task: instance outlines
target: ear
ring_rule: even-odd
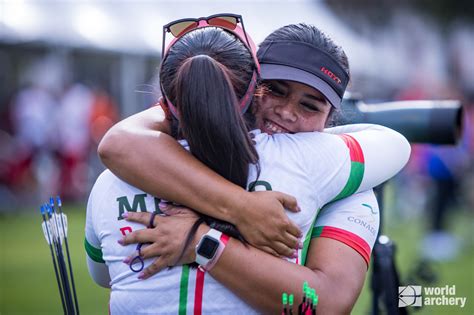
[[[260,106],[261,96],[259,95],[258,95],[254,96],[254,97],[250,107],[250,111],[252,115],[255,115],[257,113]]]
[[[254,116],[258,111],[259,111],[260,105],[263,100],[266,96],[268,91],[268,89],[265,84],[260,83],[257,87],[251,104],[250,111]]]
[[[170,121],[172,120],[172,115],[170,111],[168,104],[167,106],[166,100],[162,97],[160,97],[159,100],[159,104],[162,108],[165,114],[166,119]]]

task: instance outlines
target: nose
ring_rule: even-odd
[[[297,115],[294,107],[290,101],[286,100],[286,101],[280,103],[275,106],[274,109],[275,112],[282,120],[290,122],[295,122],[297,119]]]

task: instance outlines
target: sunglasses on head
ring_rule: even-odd
[[[206,27],[218,27],[226,30],[238,37],[242,41],[253,57],[255,66],[256,68],[254,72],[248,88],[245,94],[241,100],[240,108],[242,113],[246,111],[251,101],[251,97],[254,92],[260,70],[260,66],[256,54],[256,47],[251,38],[247,34],[243,22],[242,16],[229,13],[222,13],[205,17],[180,19],[169,23],[163,26],[162,60],[164,60],[168,51],[180,37],[193,30]],[[170,101],[162,88],[162,93],[173,115],[178,119],[176,108]],[[174,38],[167,47],[166,45],[166,33],[171,33],[174,37]],[[241,28],[238,24],[241,24]]]
[[[238,37],[246,46],[249,51],[250,51],[259,70],[259,64],[256,55],[256,46],[245,30],[242,16],[240,15],[228,13],[221,13],[206,17],[181,19],[173,21],[163,26],[162,60],[166,55],[167,51],[174,43],[178,39],[185,34],[195,29],[212,26],[226,29]],[[165,49],[166,41],[166,33],[170,33],[175,37],[171,43]],[[241,28],[238,24],[242,24]]]

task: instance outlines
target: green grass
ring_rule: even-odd
[[[40,223],[41,215],[23,211],[15,215],[0,215],[0,314],[61,314],[62,310],[48,247],[42,233]],[[456,234],[465,240],[464,250],[455,261],[436,265],[435,268],[439,275],[439,281],[434,286],[456,285],[457,296],[467,296],[468,300],[464,309],[452,307],[425,307],[415,314],[474,314],[474,249],[472,231],[473,214],[457,214],[451,223]],[[69,219],[69,241],[81,314],[108,314],[108,291],[96,285],[88,275],[83,247],[85,207],[64,206]],[[418,258],[418,243],[424,230],[424,223],[420,218],[409,222],[394,222],[385,230],[398,245],[397,262],[402,276],[407,275]],[[364,290],[352,314],[369,314],[370,294],[368,289],[369,279],[367,279]]]
[[[41,217],[38,212],[35,216],[30,213],[22,213],[17,215],[0,216],[0,251],[1,255],[0,262],[0,314],[63,314],[49,248],[42,233],[41,224]],[[83,243],[84,238],[85,208],[65,206],[69,223],[68,239],[81,314],[108,314],[108,290],[100,287],[93,282],[88,274]]]

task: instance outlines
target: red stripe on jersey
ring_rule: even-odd
[[[351,161],[356,162],[364,163],[364,157],[362,149],[360,145],[355,138],[347,134],[342,134],[338,136],[344,141],[348,148],[349,148]]]
[[[205,273],[197,268],[196,279],[195,291],[194,308],[194,315],[201,315],[202,313],[203,292],[204,284],[204,279]]]
[[[368,267],[370,260],[371,248],[367,242],[363,239],[357,235],[346,230],[334,227],[328,226],[324,226],[319,237],[324,237],[336,240],[341,242],[347,245],[357,251],[364,259]]]

